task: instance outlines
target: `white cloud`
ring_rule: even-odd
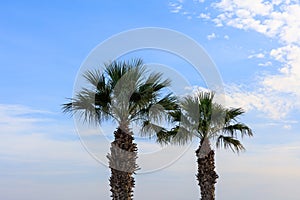
[[[197,18],[205,19],[206,20],[210,19],[210,15],[208,14],[202,13],[201,12]]]
[[[253,109],[258,109],[266,113],[272,118],[278,118],[287,116],[288,112],[294,109],[300,110],[300,89],[299,85],[300,81],[300,34],[300,4],[298,0],[289,1],[281,0],[266,1],[262,0],[222,0],[211,4],[211,8],[217,10],[217,13],[202,9],[198,17],[204,19],[213,21],[217,27],[228,26],[244,30],[249,30],[257,32],[278,41],[279,46],[271,50],[256,54],[251,55],[247,58],[254,58],[265,59],[270,57],[271,59],[259,63],[258,66],[266,67],[270,66],[269,70],[277,67],[277,72],[267,73],[265,71],[253,80],[259,84],[250,84],[254,86],[246,90],[242,89],[235,94],[231,90],[230,94],[233,99],[243,96],[244,105]],[[216,33],[213,33],[207,36],[208,41],[217,38]],[[253,102],[255,98],[258,102]],[[254,106],[254,104],[259,105],[263,106]]]
[[[235,98],[243,96],[246,106],[254,105],[254,99],[257,99],[256,105],[262,105],[256,108],[262,109],[270,115],[276,118],[286,116],[288,110],[295,108],[300,109],[300,104],[298,103],[300,99],[300,89],[299,85],[300,81],[300,34],[300,6],[299,1],[268,1],[256,0],[252,1],[248,0],[222,0],[212,6],[221,12],[214,18],[212,16],[212,21],[218,26],[225,25],[245,30],[253,30],[268,37],[277,39],[282,46],[278,48],[274,48],[269,52],[271,57],[276,61],[281,62],[281,66],[277,66],[278,70],[277,74],[265,74],[259,77],[260,82],[252,92],[239,91],[237,94],[231,93]],[[250,55],[249,58],[265,58],[264,54],[260,53],[255,55]],[[259,66],[274,66],[270,60],[264,63],[260,63]],[[271,101],[266,99],[272,99]]]
[[[265,76],[263,79],[263,85],[271,90],[272,90],[284,93],[290,93],[295,96],[296,96],[299,101],[300,97],[300,89],[299,85],[300,81],[300,46],[294,45],[289,45],[287,46],[272,50],[270,54],[274,59],[283,63],[283,65],[279,70],[279,74]]]
[[[243,1],[237,0],[222,0],[221,2],[213,4],[213,7],[221,11],[221,13],[216,17],[218,24],[221,22],[233,27],[246,30],[251,29],[263,34],[269,37],[278,37],[283,42],[287,44],[294,43],[299,43],[300,37],[298,33],[300,28],[300,6],[297,1],[293,1],[289,2],[288,1],[282,2],[277,1],[272,3],[259,0],[252,1],[248,0]],[[273,5],[281,5],[279,9]]]
[[[268,61],[264,63],[260,63],[257,65],[264,67],[272,66],[272,62]]]
[[[227,34],[226,36],[225,34],[224,39],[229,40],[230,38]]]
[[[219,18],[215,18],[211,20],[216,24],[217,27],[223,27],[224,26],[222,20],[219,19]]]
[[[215,39],[216,38],[216,34],[214,33],[212,33],[208,35],[207,38],[209,40]]]
[[[184,88],[184,90],[188,91],[182,96],[184,96],[192,94],[196,94],[200,92],[210,92],[210,90],[206,88],[199,86],[193,85],[195,86],[189,86]]]
[[[250,91],[244,86],[240,86],[234,84],[225,86],[224,90],[225,94],[220,93],[216,93],[215,100],[216,102],[220,103],[226,107],[240,107],[247,111],[254,110],[258,110],[260,111],[269,118],[275,120],[279,120],[285,117],[293,107],[293,103],[294,99],[291,98],[287,100],[285,97],[279,98],[278,99],[278,95],[271,91],[261,89],[260,91]],[[200,91],[210,92],[209,89],[198,86],[193,86],[185,89],[189,91],[188,94],[196,94]]]
[[[193,0],[194,2],[203,3],[206,1],[204,0]]]
[[[229,107],[241,107],[246,110],[250,110],[254,109],[262,112],[268,116],[268,118],[279,120],[287,116],[287,114],[291,111],[293,107],[294,99],[290,98],[282,97],[277,93],[263,89],[252,91],[247,90],[241,86],[234,85],[232,86],[227,86],[226,91],[226,99],[225,104]]]
[[[258,53],[260,54],[255,54],[248,56],[249,59],[254,58],[263,58],[266,56],[262,53]]]
[[[277,1],[272,3],[259,0],[252,1],[248,0],[243,1],[239,0],[222,0],[221,2],[213,4],[213,7],[221,11],[221,13],[217,16],[215,21],[219,23],[224,23],[230,26],[241,29],[251,29],[263,34],[269,37],[278,37],[283,42],[287,44],[300,42],[300,37],[298,33],[300,28],[300,6],[297,1],[287,1],[281,2]],[[273,6],[277,4],[281,4],[279,9]]]
[[[51,120],[48,118],[44,116],[47,115],[53,115],[53,113],[47,111],[32,109],[28,107],[21,105],[0,104],[0,124],[1,132],[4,133],[15,133],[21,131],[23,131],[23,133],[28,133],[28,132],[33,130],[34,126],[34,123],[45,122]],[[39,114],[39,117],[35,116]]]
[[[56,125],[60,123],[52,118],[49,118],[54,116],[51,112],[47,111],[32,109],[22,105],[18,105],[0,104],[0,121],[1,137],[0,144],[1,148],[0,152],[2,156],[9,157],[26,162],[42,160],[46,162],[51,160],[58,161],[69,160],[88,157],[87,154],[83,152],[79,142],[73,140],[75,132],[71,127]],[[53,139],[62,137],[70,139]],[[38,117],[34,115],[39,114]],[[64,133],[64,136],[60,135]]]
[[[173,3],[171,2],[169,3],[170,11],[170,12],[174,13],[178,13],[182,10],[183,6],[181,2],[177,3]]]

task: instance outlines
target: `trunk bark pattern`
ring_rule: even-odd
[[[198,182],[199,187],[200,185],[201,196],[201,200],[215,200],[215,184],[218,177],[217,173],[215,171],[215,163],[214,156],[215,154],[213,150],[210,150],[206,156],[200,156],[201,145],[197,151],[196,151],[198,167],[198,174],[196,175]]]
[[[137,145],[133,142],[134,138],[132,133],[127,129],[121,128],[123,129],[119,128],[114,132],[115,140],[111,143],[110,154],[108,154],[109,164],[111,171],[110,183],[112,195],[111,194],[112,200],[133,200],[133,189],[135,185],[135,181],[133,175],[138,167],[136,163],[137,155]]]

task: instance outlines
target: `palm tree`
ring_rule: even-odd
[[[164,95],[163,91],[171,82],[167,79],[163,79],[161,73],[149,73],[146,69],[141,59],[136,59],[129,62],[121,61],[114,61],[104,65],[104,70],[102,73],[100,70],[88,71],[84,74],[84,78],[90,83],[91,88],[82,88],[71,101],[63,105],[64,112],[75,113],[79,113],[84,122],[94,123],[95,122],[101,125],[103,121],[112,120],[118,122],[118,127],[114,134],[114,141],[111,143],[110,152],[107,157],[111,171],[110,183],[112,195],[111,196],[113,200],[131,200],[133,196],[133,190],[135,183],[133,175],[138,168],[136,163],[137,155],[137,146],[134,142],[134,136],[131,127],[132,122],[141,123],[143,127],[150,121],[154,121],[161,118],[163,114],[176,108],[176,99],[170,94]]]
[[[157,134],[159,143],[163,143],[184,144],[192,140],[194,137],[199,138],[199,147],[196,152],[198,167],[198,174],[196,175],[201,193],[201,200],[215,200],[215,184],[218,177],[217,173],[215,171],[214,151],[211,147],[211,141],[214,140],[217,148],[223,147],[228,148],[235,152],[239,152],[245,149],[237,137],[239,132],[241,136],[252,136],[253,134],[251,129],[246,125],[238,121],[238,117],[245,112],[240,108],[226,108],[219,104],[213,102],[214,93],[210,92],[200,92],[195,96],[186,96],[180,103],[180,109],[170,112],[171,120],[177,125],[169,131],[163,129]]]

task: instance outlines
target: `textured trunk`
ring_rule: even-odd
[[[217,173],[215,172],[215,168],[214,151],[212,150],[211,149],[208,141],[204,142],[200,142],[202,143],[196,151],[198,166],[198,174],[196,175],[198,182],[199,187],[200,185],[201,195],[201,200],[214,200],[215,198],[215,184],[218,177]]]
[[[135,183],[133,176],[134,173],[137,168],[136,162],[137,156],[137,145],[133,141],[134,139],[132,134],[127,127],[121,129],[120,127],[114,132],[115,140],[111,143],[110,154],[107,156],[109,160],[109,165],[111,169],[110,185],[112,194],[111,196],[113,200],[129,200],[133,199],[133,190]]]

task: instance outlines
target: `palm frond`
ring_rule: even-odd
[[[230,123],[232,121],[236,121],[238,116],[242,115],[245,111],[241,108],[229,108],[231,109],[227,109],[226,112],[225,120],[225,124],[228,123]]]
[[[123,78],[124,80],[124,76],[129,77],[134,79],[134,72],[137,72],[136,75],[139,75],[144,73],[145,71],[145,66],[144,68],[142,59],[134,59],[130,61],[114,61],[105,64],[105,73],[109,78],[109,83],[111,86],[111,88],[115,88],[116,84]],[[125,80],[124,83],[126,82]]]
[[[150,138],[154,136],[157,136],[158,133],[162,131],[166,131],[167,130],[163,127],[153,123],[149,120],[144,120],[142,123],[141,136],[148,136]]]
[[[100,70],[90,70],[86,71],[83,75],[83,76],[93,87],[94,88],[100,90],[104,89],[105,85],[105,78],[101,72]]]
[[[242,137],[247,136],[253,136],[252,130],[246,125],[242,123],[237,123],[235,124],[229,125],[224,127],[223,130],[223,132],[228,134],[232,137],[237,137],[237,132],[239,132],[240,133]]]
[[[145,83],[151,85],[152,88],[154,92],[156,92],[166,87],[170,86],[171,81],[168,79],[163,80],[163,75],[162,73],[152,72],[149,76]]]
[[[192,123],[198,124],[200,116],[199,104],[198,99],[197,97],[190,96],[186,96],[181,102],[180,105],[182,109],[182,114]]]
[[[63,104],[63,112],[67,112],[72,114],[73,116],[76,112],[77,113],[79,114],[80,118],[82,118],[84,122],[95,123],[100,123],[103,119],[103,117],[99,109],[97,109],[94,105],[94,97],[92,93],[91,93],[86,89],[84,89],[82,93],[77,94],[75,98],[70,99],[70,103]]]
[[[235,138],[230,136],[226,136],[220,135],[217,139],[216,143],[216,147],[219,148],[222,146],[223,147],[226,149],[229,148],[234,152],[238,152],[237,153],[241,151],[245,150],[244,146],[242,145],[240,141]]]
[[[161,131],[157,133],[157,142],[161,144],[165,144],[180,145],[185,145],[192,141],[195,136],[194,134],[183,127],[179,126],[177,126],[168,131],[166,129],[162,129]]]

